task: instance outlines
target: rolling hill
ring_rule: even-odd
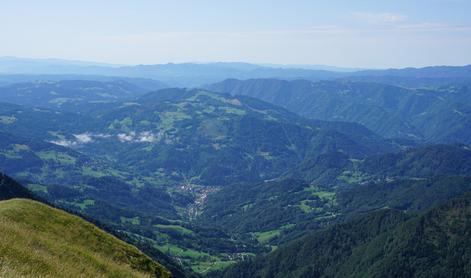
[[[146,90],[127,82],[121,80],[106,82],[83,80],[62,80],[60,81],[38,81],[26,83],[17,83],[4,87],[0,87],[0,94],[3,102],[13,103],[30,107],[36,107],[49,108],[58,110],[84,113],[89,110],[91,106],[105,105],[111,103],[135,98],[147,92]]]
[[[239,181],[254,181],[274,178],[297,164],[308,154],[312,157],[337,149],[355,158],[361,158],[372,154],[398,150],[396,146],[360,126],[346,123],[337,125],[307,120],[283,109],[249,97],[233,97],[202,90],[168,89],[146,95],[138,99],[131,104],[98,111],[94,115],[99,120],[97,133],[108,135],[95,138],[92,142],[82,145],[85,152],[110,156],[131,169],[138,169],[148,175],[156,175],[158,170],[162,178],[209,185],[221,185]]]
[[[76,149],[85,154],[110,158],[122,166],[155,179],[175,181],[183,181],[194,180],[198,183],[219,185],[240,180],[260,180],[273,178],[295,165],[308,154],[312,157],[337,149],[355,158],[398,150],[398,146],[392,142],[386,141],[358,124],[340,123],[328,123],[320,121],[310,121],[280,108],[252,98],[223,96],[202,90],[169,89],[154,92],[132,101],[118,102],[106,107],[96,107],[84,115],[47,109],[27,108],[4,103],[0,105],[0,131],[49,142]]]

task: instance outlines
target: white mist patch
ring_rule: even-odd
[[[86,133],[76,134],[72,134],[73,138],[71,139],[59,138],[61,139],[49,141],[51,143],[62,146],[67,147],[79,147],[79,146],[87,144],[92,143],[97,139],[101,139],[110,138],[111,136],[112,135],[99,133],[95,134],[90,132],[84,132]]]
[[[453,112],[461,116],[465,116],[466,115],[462,112],[458,110],[454,109]]]
[[[98,133],[100,134],[93,134],[93,137],[98,138],[109,138],[113,136],[109,134],[104,134]]]
[[[60,139],[62,140],[57,140],[49,141],[50,143],[61,146],[66,147],[71,147],[76,146],[79,144],[75,141],[71,140]]]
[[[156,134],[150,131],[144,131],[138,133],[133,131],[128,133],[120,133],[116,135],[107,134],[101,133],[96,133],[86,132],[79,134],[72,134],[73,138],[70,139],[60,138],[56,140],[48,141],[51,143],[62,146],[67,147],[78,147],[98,141],[110,138],[117,138],[120,142],[125,143],[150,143],[154,142],[159,141],[162,135],[160,133]]]
[[[148,131],[144,131],[146,132],[141,132],[139,135],[139,142],[153,142],[155,141],[155,137],[153,133]]]
[[[132,132],[128,134],[122,133],[118,134],[117,136],[119,141],[124,142],[132,142],[134,141],[135,133],[136,132]]]
[[[157,138],[156,137],[151,131],[145,131],[138,133],[134,132],[126,133],[119,133],[117,136],[119,141],[121,142],[142,143],[150,143],[155,142]]]
[[[80,144],[85,144],[93,142],[92,134],[88,133],[85,133],[81,134],[73,134],[73,135],[76,139],[76,141]]]

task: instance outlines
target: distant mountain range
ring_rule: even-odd
[[[319,80],[326,79],[349,78],[364,80],[376,80],[382,77],[387,77],[390,82],[407,84],[417,86],[437,83],[442,78],[454,78],[455,82],[464,82],[470,80],[471,66],[455,67],[449,67],[439,66],[435,67],[382,70],[360,70],[325,66],[289,65],[262,65],[234,62],[165,64],[125,66],[95,63],[48,59],[28,59],[7,57],[0,59],[0,74],[59,75],[77,75],[127,77],[152,79],[161,81],[171,86],[178,86],[193,87],[221,81],[230,78],[242,79],[265,78],[276,78],[288,80],[298,79]],[[414,76],[415,80],[409,80],[410,76]]]

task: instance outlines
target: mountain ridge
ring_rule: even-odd
[[[360,123],[376,133],[387,138],[403,138],[434,143],[459,143],[470,144],[467,127],[471,125],[471,107],[466,104],[466,95],[469,95],[469,87],[464,85],[443,87],[432,89],[411,89],[390,85],[366,82],[334,81],[321,81],[297,80],[291,81],[272,79],[259,79],[241,80],[230,79],[206,87],[211,90],[232,95],[248,95],[280,106],[308,118],[318,119],[328,121],[346,121]]]
[[[312,80],[340,78],[344,77],[367,76],[373,77],[380,76],[390,76],[394,77],[413,74],[429,78],[444,77],[448,78],[459,77],[468,78],[470,66],[457,66],[443,67],[439,66],[420,68],[409,68],[389,70],[376,70],[349,72],[328,71],[336,68],[298,66],[294,65],[287,68],[283,65],[267,66],[256,64],[233,62],[195,63],[175,63],[142,65],[104,66],[88,63],[76,65],[62,62],[46,64],[38,67],[37,62],[26,60],[26,67],[19,59],[19,64],[8,65],[0,63],[0,72],[14,74],[88,74],[110,76],[124,76],[157,79],[174,86],[200,86],[210,83],[218,82],[228,78],[237,78],[241,79],[254,78],[308,79]]]

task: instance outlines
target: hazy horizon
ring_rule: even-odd
[[[171,62],[173,61],[158,63],[145,63],[135,64],[131,63],[123,64],[93,60],[88,60],[72,59],[57,57],[29,57],[7,56],[0,56],[0,62],[4,59],[21,60],[26,61],[30,60],[36,62],[67,63],[74,66],[82,64],[86,66],[94,65],[98,66],[119,67],[146,66],[176,64],[174,65],[183,64],[202,64],[200,65],[209,64],[244,64],[264,67],[285,68],[296,69],[294,68],[307,69],[316,69],[332,71],[351,71],[376,70],[398,69],[413,68],[425,68],[429,67],[454,66],[459,67],[471,65],[471,63],[466,63],[454,65],[446,64],[435,64],[420,66],[387,67],[381,68],[383,67],[362,67],[361,65],[353,67],[345,67],[340,65],[320,64],[286,64],[266,63],[262,63],[242,61],[193,61],[193,60],[178,62]]]
[[[3,42],[0,46],[0,56],[64,59],[128,65],[194,62],[198,63],[217,62],[244,62],[257,64],[304,65],[323,65],[352,68],[391,68],[420,67],[438,65],[462,65],[471,63],[471,19],[468,15],[471,8],[471,2],[463,0],[386,0],[382,1],[366,0],[357,1],[337,0],[328,2],[301,0],[294,4],[287,1],[251,1],[245,0],[234,3],[227,1],[141,1],[137,4],[126,1],[94,1],[88,0],[77,3],[49,0],[39,2],[26,0],[3,2],[0,14],[0,25],[9,27],[0,31]]]

